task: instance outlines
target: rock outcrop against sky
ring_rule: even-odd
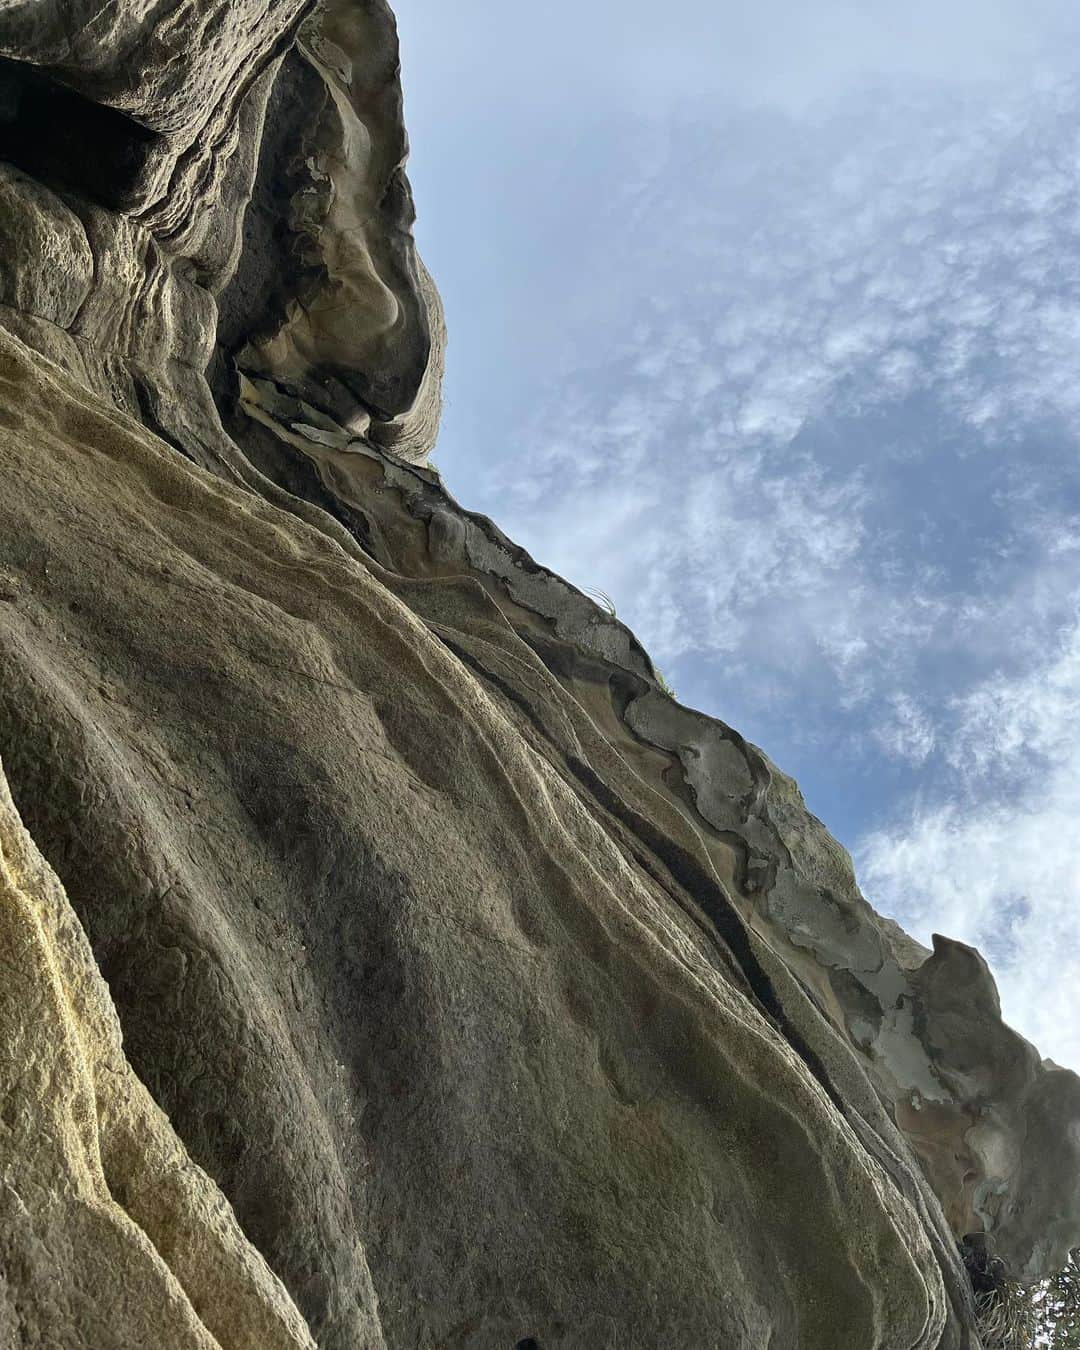
[[[941,937],[929,953],[866,905],[846,855],[805,807],[794,783],[734,730],[673,701],[630,631],[449,496],[425,461],[437,429],[443,326],[436,292],[413,248],[393,16],[380,0],[185,0],[165,6],[37,0],[0,7],[0,1346],[106,1347],[724,1347],[733,1350],[978,1350],[958,1236],[984,1231],[1020,1278],[1049,1272],[1080,1239],[1080,1082],[1003,1025],[990,969],[974,949]]]

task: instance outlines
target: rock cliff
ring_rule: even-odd
[[[443,329],[437,295],[413,248],[394,22],[382,0],[0,0],[0,1346],[65,1347],[657,1347],[795,1350],[978,1350],[971,1298],[955,1239],[983,1231],[1023,1279],[1051,1270],[1080,1239],[1080,1083],[1003,1025],[991,974],[976,951],[941,937],[928,953],[862,900],[848,860],[778,768],[730,728],[671,700],[630,631],[450,497],[424,461],[437,429]]]

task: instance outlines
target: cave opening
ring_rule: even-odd
[[[132,206],[149,160],[161,136],[116,109],[97,103],[27,62],[0,58],[0,158],[52,186],[74,190],[99,204],[116,210]]]

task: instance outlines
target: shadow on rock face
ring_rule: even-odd
[[[0,157],[53,187],[72,189],[99,204],[118,211],[131,204],[160,136],[116,109],[96,103],[29,64],[0,57]]]

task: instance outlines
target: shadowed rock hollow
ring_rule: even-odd
[[[1038,1277],[1080,1240],[1080,1083],[1003,1025],[991,975],[978,952],[941,937],[927,953],[861,899],[846,854],[807,811],[794,784],[732,729],[672,701],[632,633],[450,498],[424,462],[437,426],[443,331],[437,296],[413,248],[394,22],[382,0],[179,0],[147,8],[130,0],[6,0],[0,13],[0,1346],[101,1347],[712,1347],[739,1350],[978,1350],[957,1236],[985,1231],[1018,1276]]]

